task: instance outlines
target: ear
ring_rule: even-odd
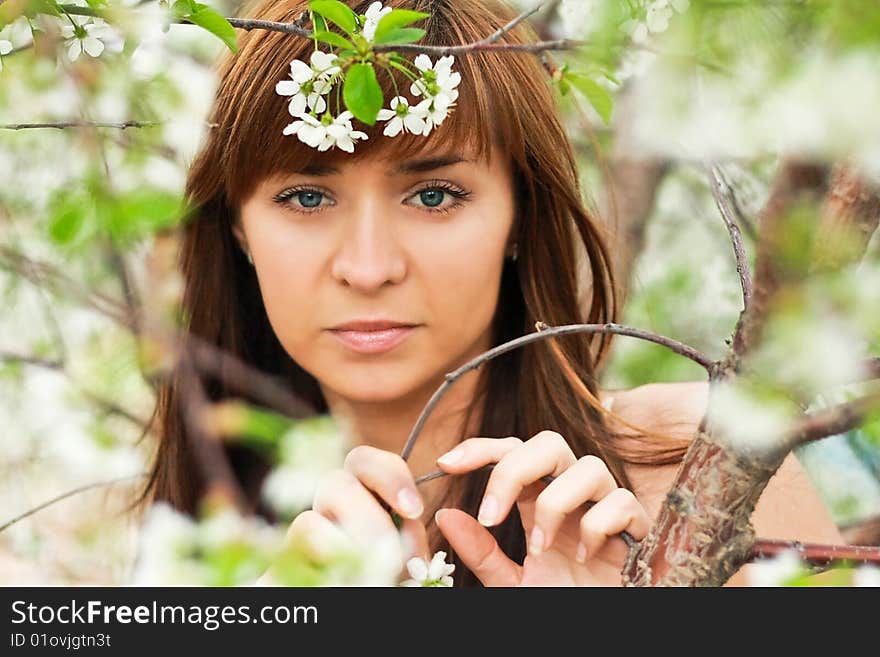
[[[231,230],[241,249],[246,253],[248,252],[248,247],[247,240],[242,227],[240,220],[237,219],[233,222]]]

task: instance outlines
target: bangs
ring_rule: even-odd
[[[227,55],[220,69],[220,81],[210,137],[223,179],[228,204],[238,208],[260,182],[269,177],[294,173],[313,167],[333,166],[341,162],[380,156],[397,161],[455,150],[488,162],[494,147],[503,155],[522,161],[523,153],[511,153],[512,146],[523,144],[522,123],[516,108],[523,105],[524,88],[516,89],[516,81],[543,75],[543,71],[530,54],[480,52],[456,56],[453,69],[461,74],[459,97],[441,126],[435,126],[428,137],[402,132],[394,137],[384,136],[385,121],[370,127],[352,118],[354,128],[367,134],[367,138],[356,142],[353,154],[334,147],[323,153],[299,141],[298,137],[282,135],[285,126],[295,120],[287,110],[289,99],[274,92],[276,83],[289,78],[290,63],[294,58],[308,62],[315,42],[278,32],[255,30],[242,35],[238,55]],[[469,43],[486,37],[509,21],[515,15],[503,4],[494,12],[478,0],[461,0],[453,10],[455,23],[447,19],[444,2],[434,3],[434,14],[419,25],[427,30],[422,45],[447,46]],[[308,8],[305,2],[266,2],[263,11],[243,15],[290,23]],[[397,70],[377,68],[377,77],[385,99],[385,107],[398,92],[416,103],[409,93],[410,81]],[[393,0],[385,5],[418,10],[429,3],[414,0]],[[345,107],[336,108],[336,88],[326,98],[332,114],[338,115]],[[369,1],[351,7],[358,13],[365,13]],[[509,42],[520,42],[515,33],[506,35]],[[429,54],[433,63],[438,57]],[[409,60],[416,56],[405,53]]]

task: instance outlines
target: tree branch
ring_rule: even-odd
[[[788,236],[785,230],[785,220],[789,211],[807,195],[813,195],[824,190],[826,172],[823,167],[791,160],[783,162],[775,179],[768,199],[759,218],[759,236],[751,307],[741,314],[736,327],[728,360],[729,366],[735,367],[742,358],[760,339],[767,313],[777,290],[790,274],[780,269],[779,258],[780,246]]]
[[[730,206],[723,190],[726,185],[717,166],[709,163],[707,167],[712,192],[731,239],[743,296],[743,312],[747,312],[751,304],[753,293],[753,287],[747,254],[743,242],[734,211]]]
[[[205,422],[205,411],[209,403],[199,378],[193,366],[190,355],[184,350],[179,360],[181,376],[180,400],[181,410],[187,429],[188,444],[192,450],[208,496],[218,495],[233,504],[240,514],[249,515],[247,500],[227,458],[220,437],[210,432],[208,423]]]
[[[456,381],[469,371],[477,369],[483,364],[503,354],[528,344],[556,336],[577,333],[606,333],[624,335],[656,343],[698,363],[711,373],[716,367],[716,363],[693,348],[673,339],[643,330],[612,323],[604,324],[584,324],[566,325],[539,329],[534,333],[519,337],[497,346],[481,354],[451,373],[446,373],[444,383],[436,390],[422,411],[401,453],[402,459],[407,460],[427,419],[439,401]]]
[[[140,128],[158,126],[161,122],[141,121],[109,122],[100,122],[80,120],[71,120],[72,121],[35,123],[0,124],[0,129],[9,130],[42,129],[94,128],[113,128],[123,130],[130,128]]]
[[[148,476],[148,473],[138,473],[138,474],[119,477],[108,480],[96,482],[78,487],[61,494],[9,520],[0,526],[0,533],[22,520],[58,502],[85,491],[118,483]]]
[[[783,552],[794,550],[802,560],[813,566],[820,567],[840,563],[880,565],[880,547],[876,546],[844,545],[829,545],[767,539],[759,539],[754,542],[749,560],[774,557]]]
[[[872,411],[880,409],[880,392],[876,392],[805,416],[784,438],[781,447],[788,451],[798,446],[852,430],[862,424]]]

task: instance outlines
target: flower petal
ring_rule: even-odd
[[[421,582],[424,582],[428,573],[428,566],[424,559],[417,557],[413,557],[407,561],[406,566],[412,578]]]
[[[414,61],[415,65],[418,69],[423,71],[432,70],[432,63],[429,56],[421,52]]]
[[[78,58],[82,50],[81,41],[77,38],[73,39],[68,50],[68,56],[71,61],[76,61]]]
[[[403,122],[400,118],[395,116],[392,120],[388,122],[383,132],[384,136],[393,137],[399,135],[403,128]]]
[[[300,84],[291,80],[284,80],[276,83],[276,94],[284,96],[291,96],[299,93],[301,86]]]
[[[314,72],[310,66],[300,60],[296,59],[291,62],[291,78],[298,83],[302,84],[311,80],[314,76]]]
[[[291,116],[297,116],[305,113],[307,103],[305,94],[299,93],[292,97],[287,108]]]
[[[104,43],[95,37],[89,36],[83,40],[83,48],[91,57],[97,57],[104,51]]]

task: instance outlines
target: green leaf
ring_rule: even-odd
[[[328,31],[316,31],[314,34],[310,35],[310,38],[319,40],[344,49],[354,50],[354,45],[348,40],[336,33]]]
[[[378,114],[382,107],[384,102],[383,94],[372,65],[364,62],[351,66],[346,75],[343,90],[343,96],[346,107],[358,119],[368,125],[374,125]]]
[[[584,95],[606,124],[610,123],[611,115],[613,107],[613,100],[610,93],[593,79],[582,75],[572,73],[568,73],[565,78],[568,82]]]
[[[229,22],[221,14],[210,8],[204,7],[186,17],[188,21],[201,27],[213,34],[222,40],[233,53],[237,52],[238,48],[237,43],[237,36],[235,30]]]
[[[356,16],[350,8],[337,0],[311,0],[310,5],[310,9],[330,21],[336,24],[350,34],[357,30],[357,21]]]
[[[89,207],[76,204],[63,203],[51,219],[49,226],[49,232],[50,236],[55,243],[61,245],[66,245],[71,243],[77,236],[85,223],[86,215]]]
[[[384,33],[381,37],[377,37],[374,41],[375,44],[401,44],[412,43],[420,40],[425,35],[426,31],[420,28],[401,28]]]
[[[374,39],[374,43],[389,43],[382,39],[385,35],[398,29],[403,28],[417,21],[422,20],[431,15],[427,13],[403,9],[395,9],[381,18],[376,28]]]

